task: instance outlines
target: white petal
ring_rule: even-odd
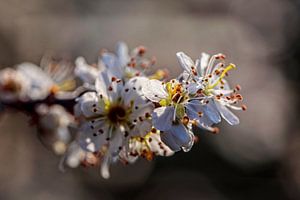
[[[202,88],[202,86],[198,83],[193,83],[195,82],[189,84],[187,89],[189,94],[196,94],[198,90]]]
[[[95,152],[102,148],[101,147],[107,143],[107,141],[106,141],[109,125],[103,121],[103,125],[101,128],[101,132],[99,131],[100,129],[98,129],[89,125],[88,123],[84,124],[79,133],[79,136],[78,141],[82,149],[92,152]]]
[[[239,118],[230,111],[227,107],[223,105],[218,102],[215,102],[216,106],[217,106],[218,110],[223,118],[231,125],[235,125],[239,124]]]
[[[151,131],[152,125],[152,121],[149,119],[144,119],[144,121],[139,123],[138,124],[136,127],[138,136],[142,136],[142,137],[149,133],[150,129]]]
[[[22,73],[26,76],[31,79],[33,85],[34,84],[36,86],[43,85],[41,86],[48,85],[52,85],[53,83],[52,78],[41,69],[41,68],[34,64],[30,63],[23,63],[17,66],[17,70]]]
[[[153,126],[157,129],[161,131],[165,131],[170,129],[172,127],[172,123],[175,110],[174,107],[170,106],[166,106],[168,107],[161,107],[157,108],[153,111],[152,118]]]
[[[174,138],[175,142],[181,147],[185,147],[186,149],[190,149],[190,148],[193,143],[192,141],[193,139],[189,133],[188,129],[182,124],[177,124],[179,125],[173,125],[172,128],[167,132],[170,132]]]
[[[103,63],[104,63],[108,71],[110,71],[112,75],[120,79],[122,78],[123,74],[122,65],[121,67],[118,59],[114,54],[110,53],[103,53],[101,58]]]
[[[167,132],[164,132],[160,134],[161,138],[162,141],[172,150],[176,152],[176,151],[180,151],[181,150],[181,146],[178,144],[177,143],[174,138],[172,134]]]
[[[83,57],[79,57],[75,60],[75,64],[76,66],[74,70],[75,75],[79,77],[83,82],[86,82],[91,84],[95,83],[95,81],[98,75],[99,71],[99,70],[94,67],[87,64],[85,59]]]
[[[112,81],[113,76],[114,77],[108,69],[107,69],[100,72],[95,84],[96,90],[98,93],[102,95],[107,99],[112,102],[115,102],[119,97],[121,93],[123,86],[122,82]],[[111,90],[108,89],[111,87]]]
[[[109,144],[109,148],[108,152],[109,151],[111,155],[116,156],[116,153],[120,152],[119,151],[119,147],[122,146],[123,141],[124,137],[124,135],[120,129],[119,127],[118,129],[114,131],[112,135],[114,136],[110,139]]]
[[[98,114],[102,114],[104,111],[104,105],[102,106],[98,103],[102,102],[101,99],[100,100],[95,92],[87,92],[79,98],[79,102],[81,112],[87,117],[91,117],[96,115]]]
[[[154,102],[158,102],[162,99],[164,99],[168,97],[168,94],[165,89],[164,86],[161,81],[155,80],[148,80],[145,84],[143,88],[142,87],[142,91],[145,97]]]
[[[203,106],[203,111],[205,116],[206,115],[214,124],[215,122],[215,124],[220,122],[221,120],[220,114],[218,112],[216,108],[216,106],[213,101],[210,101],[209,103]]]
[[[142,102],[138,102],[138,104],[135,100],[133,107],[133,111],[130,116],[130,119],[133,120],[137,118],[142,117],[144,118],[146,114],[147,113],[151,114],[152,113],[154,109],[154,105],[150,102],[145,102],[147,101]]]
[[[109,168],[110,164],[110,159],[111,159],[109,155],[107,155],[103,158],[101,166],[101,174],[103,178],[108,179],[110,176]]]
[[[210,126],[214,124],[214,121],[213,123],[205,113],[204,115],[204,106],[206,105],[201,104],[200,101],[196,100],[195,100],[188,102],[186,105],[186,113],[189,118],[193,120],[197,120],[199,123],[201,129],[204,126]],[[200,115],[199,117],[199,112],[203,113],[202,114],[202,116]]]
[[[199,123],[201,129],[203,126],[206,130],[207,128],[206,127],[211,127],[214,123],[208,116],[204,115],[200,118],[199,119]]]
[[[145,85],[149,79],[145,77],[135,77],[130,79],[125,83],[125,85],[122,91],[122,96],[124,99],[124,104],[127,105],[128,105],[133,101],[136,103],[134,104],[139,104],[145,103],[145,99],[141,97],[143,94],[142,90]]]
[[[191,101],[187,103],[186,103],[185,107],[186,109],[186,113],[190,120],[197,120],[201,117],[199,117],[199,112],[202,112],[203,114],[203,105],[199,102],[201,101],[196,100],[192,100],[194,101]]]
[[[177,80],[181,81],[180,82],[184,81],[188,81],[188,80],[190,77],[190,73],[186,72],[188,71],[183,71],[177,78]]]
[[[129,56],[128,46],[123,42],[119,42],[117,45],[116,53],[118,57],[120,66],[122,67],[126,67],[128,62],[129,62],[130,57]]]
[[[70,66],[70,63],[69,63],[64,60],[62,60],[58,62],[54,61],[53,56],[52,56],[49,54],[45,54],[42,58],[40,64],[41,69],[47,74],[49,75],[54,82],[59,83],[71,78],[71,76],[73,73],[74,68]]]
[[[83,157],[84,152],[83,151],[80,147],[76,142],[72,142],[69,146],[66,153],[65,161],[68,166],[72,168],[78,167],[80,164]]]
[[[191,73],[191,67],[195,66],[193,60],[188,56],[184,53],[182,52],[177,52],[176,55],[179,62],[182,68],[186,71],[190,73]]]
[[[108,74],[106,71],[101,71],[103,72],[99,73],[98,78],[96,80],[95,85],[97,93],[102,95],[106,98],[108,98],[108,88],[111,82],[109,79]]]
[[[209,54],[203,53],[201,54],[200,69],[200,75],[203,76],[205,75],[205,71],[208,65],[209,60],[210,56]]]
[[[74,116],[77,117],[81,116],[83,114],[81,109],[81,105],[82,104],[78,103],[74,105],[76,106],[73,107]]]

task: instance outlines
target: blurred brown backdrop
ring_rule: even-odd
[[[149,56],[155,55],[158,61],[156,67],[168,67],[172,78],[181,72],[174,53],[181,50],[196,58],[204,51],[212,54],[221,52],[227,55],[227,61],[235,63],[239,69],[231,74],[231,82],[240,84],[243,88],[242,93],[248,108],[248,112],[238,113],[242,121],[239,126],[231,127],[222,122],[222,134],[214,135],[199,131],[200,140],[189,153],[179,153],[170,158],[159,158],[152,162],[141,161],[134,165],[125,167],[120,164],[112,168],[112,178],[108,181],[102,180],[97,170],[80,169],[70,170],[63,174],[59,172],[57,166],[59,159],[41,145],[36,136],[36,130],[28,125],[26,116],[14,113],[9,113],[1,116],[0,133],[0,157],[2,161],[0,169],[0,199],[162,199],[300,199],[300,139],[297,121],[298,117],[298,92],[300,38],[299,33],[299,2],[290,0],[212,0],[186,0],[148,1],[144,0],[116,1],[93,1],[77,0],[73,1],[19,0],[0,0],[0,67],[8,67],[27,60],[38,64],[43,53],[50,52],[75,59],[79,55],[84,56],[91,62],[95,62],[100,48],[114,49],[115,43],[121,40],[127,42],[130,48],[143,44],[147,47]]]

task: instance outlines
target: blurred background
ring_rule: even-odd
[[[220,126],[221,130],[220,134],[214,135],[207,132],[198,132],[199,141],[189,153],[178,152],[174,157],[158,158],[151,162],[142,160],[131,166],[115,165],[111,171],[112,179],[102,180],[98,169],[77,168],[61,173],[58,169],[59,158],[46,148],[38,141],[35,128],[28,125],[28,118],[22,114],[10,113],[1,116],[0,129],[0,199],[99,199],[128,199],[132,200],[149,199],[209,199],[213,200],[266,199],[300,199],[300,132],[299,128],[300,46],[300,1],[294,0],[184,0],[150,1],[142,0],[94,1],[76,0],[72,1],[46,0],[0,0],[0,68],[13,66],[21,62],[28,61],[38,64],[41,58],[47,51],[73,59],[80,55],[85,57],[91,63],[96,61],[100,48],[106,48],[113,51],[118,41],[125,41],[131,49],[139,45],[144,45],[148,48],[147,56],[155,55],[157,59],[156,68],[168,68],[173,78],[181,72],[175,55],[176,51],[184,51],[195,59],[204,51],[211,54],[222,52],[227,56],[227,61],[235,63],[239,68],[230,75],[231,84],[240,84],[248,111],[237,113],[242,121],[240,125],[232,127],[223,122]]]

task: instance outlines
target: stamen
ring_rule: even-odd
[[[242,95],[240,94],[236,94],[236,96],[235,96],[238,100],[242,101],[243,99]]]
[[[245,111],[247,110],[247,106],[246,105],[242,105],[242,110]]]
[[[242,90],[241,89],[241,87],[238,83],[238,85],[236,85],[235,89],[238,91]]]
[[[211,127],[213,128],[212,133],[215,134],[219,134],[220,131],[218,127]]]
[[[152,133],[156,133],[157,131],[158,130],[153,127],[151,130]]]
[[[143,46],[139,46],[141,47],[138,47],[138,52],[139,56],[143,56],[145,54],[146,50],[147,49]]]
[[[221,54],[216,54],[218,55],[213,55],[210,60],[207,66],[206,73],[204,74],[209,74],[211,72],[214,65],[214,63],[217,59],[221,59],[223,60],[225,59],[225,55]]]
[[[231,63],[231,64],[228,65],[221,74],[217,81],[214,81],[216,82],[212,85],[207,87],[207,89],[212,89],[218,85],[220,82],[221,84],[222,79],[224,78],[227,72],[233,69],[236,69],[236,66],[235,65]]]

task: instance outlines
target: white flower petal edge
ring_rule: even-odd
[[[129,52],[128,47],[125,42],[119,42],[117,45],[116,49],[116,53],[119,59],[119,64],[124,67],[127,65],[130,60]]]
[[[192,132],[188,130],[189,129],[182,124],[177,124],[179,125],[174,125],[168,130],[162,133],[161,134],[161,138],[164,143],[170,147],[170,149],[176,152],[182,149],[185,151],[189,151],[193,145],[194,137]]]
[[[171,129],[173,120],[174,112],[175,112],[175,108],[170,106],[166,106],[168,107],[161,107],[157,108],[153,111],[152,118],[153,126],[159,130],[162,131],[166,131],[170,129]]]
[[[231,125],[238,125],[240,123],[239,118],[230,111],[226,106],[221,104],[222,103],[216,102],[215,103],[215,104],[218,109],[218,110],[223,118]]]
[[[165,89],[164,86],[161,81],[155,80],[150,80],[148,81],[147,81],[142,89],[142,91],[145,96],[145,97],[154,102],[158,102],[162,99],[167,98],[168,94]]]
[[[109,156],[105,156],[103,160],[102,161],[101,167],[100,170],[102,177],[106,179],[109,179],[110,177],[109,166],[110,168],[111,158]]]
[[[44,72],[41,68],[34,64],[30,63],[23,63],[17,66],[17,70],[25,76],[29,78],[30,82],[30,90],[27,95],[32,99],[35,100],[43,99],[47,97],[49,95],[51,87],[55,84],[51,77]]]
[[[184,70],[185,70],[190,73],[191,73],[192,69],[192,67],[195,67],[195,65],[192,59],[184,53],[182,52],[177,52],[176,55],[180,64]]]
[[[99,73],[100,69],[97,68],[87,64],[86,60],[82,57],[78,57],[75,61],[75,64],[76,66],[74,70],[74,74],[80,78],[84,83],[93,84],[94,84],[97,77]]]
[[[200,63],[200,70],[198,67],[198,71],[201,76],[204,76],[205,74],[205,69],[207,68],[210,56],[209,54],[203,53],[201,54]]]
[[[192,65],[193,61],[186,55],[182,52],[178,52],[177,55],[179,61],[184,71],[183,81],[186,86],[191,93],[198,99],[202,102],[204,116],[210,120],[206,122],[212,121],[215,125],[221,121],[221,117],[227,121],[231,125],[235,125],[239,124],[239,120],[228,108],[240,110],[246,110],[246,106],[243,105],[239,107],[232,105],[237,103],[242,100],[242,96],[236,92],[241,89],[238,85],[235,89],[230,89],[228,82],[224,78],[230,70],[236,68],[234,64],[225,65],[225,56],[222,54],[216,54],[211,57],[207,54],[203,53],[201,59],[196,61],[196,65],[197,71],[194,70]],[[203,128],[209,128],[208,124],[203,123],[203,120],[198,122],[203,125]],[[191,65],[191,68],[187,67]],[[216,60],[218,63],[216,64]]]

